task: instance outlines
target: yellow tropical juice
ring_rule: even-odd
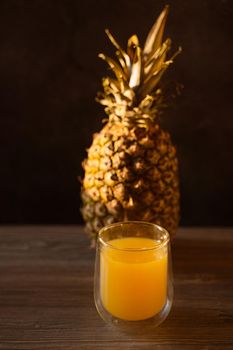
[[[167,287],[167,247],[159,247],[155,240],[147,238],[133,237],[121,238],[108,241],[108,245],[103,247],[100,258],[100,292],[103,305],[108,312],[114,316],[126,320],[143,320],[154,316],[162,309],[166,301]]]

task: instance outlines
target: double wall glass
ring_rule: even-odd
[[[101,317],[107,322],[123,328],[132,328],[139,325],[149,325],[157,326],[166,318],[171,308],[173,297],[173,283],[169,234],[165,229],[152,223],[132,221],[125,221],[127,222],[118,223],[107,226],[100,230],[97,241],[96,253],[94,288],[94,295],[96,307]]]

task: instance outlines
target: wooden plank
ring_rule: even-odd
[[[159,327],[153,330],[140,330],[135,334],[123,333],[105,324],[96,312],[93,300],[94,251],[89,248],[89,242],[80,226],[15,227],[0,227],[0,349],[64,349],[110,349],[156,349],[160,350],[195,349],[229,349],[233,347],[233,229],[209,228],[182,228],[172,246],[175,283],[175,296],[173,308],[167,320]]]
[[[201,346],[187,344],[183,345],[175,345],[177,344],[169,345],[158,345],[147,342],[105,342],[100,343],[92,342],[85,342],[81,341],[77,343],[78,342],[67,341],[65,344],[60,342],[52,342],[48,343],[37,341],[36,342],[18,343],[12,343],[8,344],[6,342],[2,348],[0,344],[0,349],[9,350],[29,350],[33,349],[38,350],[85,350],[117,350],[121,349],[126,350],[138,350],[136,349],[145,350],[194,350],[232,350],[232,345],[224,345],[224,347],[217,345],[210,345],[206,346],[200,345]]]

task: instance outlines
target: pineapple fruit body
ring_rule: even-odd
[[[179,199],[178,164],[175,148],[172,144],[169,134],[162,129],[158,124],[152,125],[147,129],[140,126],[132,127],[108,123],[101,132],[95,135],[93,142],[88,151],[88,157],[84,164],[85,174],[82,193],[83,204],[82,213],[85,220],[88,233],[94,236],[103,226],[117,221],[132,220],[150,221],[165,227],[171,235],[175,234],[179,218]]]
[[[118,63],[112,59],[102,54],[99,56],[106,61],[115,74],[116,79],[107,77],[103,79],[104,92],[99,94],[98,101],[105,106],[105,110],[108,115],[107,122],[101,131],[94,135],[92,144],[88,151],[87,159],[83,162],[84,174],[81,194],[83,203],[81,211],[86,224],[86,230],[95,242],[98,231],[104,226],[116,222],[128,220],[134,220],[154,222],[166,228],[172,236],[174,236],[179,222],[179,193],[178,162],[175,148],[168,133],[159,125],[159,119],[163,98],[162,90],[159,84],[161,77],[177,53],[170,59],[166,60],[167,52],[170,48],[171,42],[169,38],[162,44],[162,37],[168,10],[167,6],[160,15],[149,33],[143,51],[140,47],[138,39],[134,34],[128,41],[127,52],[123,50],[107,30],[108,36],[117,50]]]

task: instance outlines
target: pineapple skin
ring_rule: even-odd
[[[137,125],[126,125],[120,122],[116,123],[108,122],[99,133],[94,134],[92,144],[88,151],[88,158],[82,163],[85,172],[81,194],[83,203],[81,211],[86,224],[86,230],[94,243],[99,230],[104,226],[116,222],[129,220],[148,221],[162,226],[167,229],[173,239],[179,222],[180,207],[179,202],[180,198],[178,168],[178,160],[176,154],[176,149],[172,143],[169,133],[163,130],[158,123],[148,122],[145,126]]]

